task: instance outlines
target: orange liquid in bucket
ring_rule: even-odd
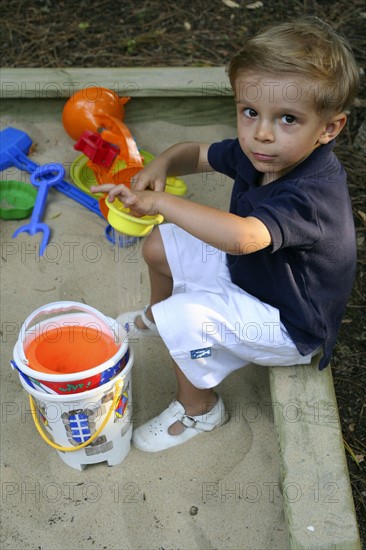
[[[25,351],[25,355],[29,362],[29,367],[34,370],[41,372],[53,374],[69,374],[89,370],[102,364],[116,354],[119,348],[111,336],[103,332],[92,327],[74,326],[59,327],[45,331],[30,342]]]

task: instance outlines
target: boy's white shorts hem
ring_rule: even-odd
[[[300,354],[280,320],[279,310],[262,302],[232,283],[226,263],[226,254],[213,246],[203,242],[173,224],[164,224],[159,227],[163,241],[166,255],[173,279],[173,293],[171,297],[153,306],[152,310],[157,328],[173,359],[191,383],[198,388],[213,388],[232,372],[250,363],[268,366],[288,366],[296,364],[309,364],[314,353],[304,356]]]

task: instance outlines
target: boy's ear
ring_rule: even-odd
[[[319,144],[326,144],[337,137],[338,135],[344,127],[347,121],[347,117],[345,113],[340,113],[335,115],[326,123],[325,127],[318,140]]]

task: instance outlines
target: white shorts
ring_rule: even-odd
[[[160,228],[168,263],[172,274],[174,284],[172,296],[153,306],[152,310],[158,330],[171,355],[190,382],[198,388],[213,388],[232,372],[250,363],[268,366],[288,366],[296,364],[310,364],[313,353],[304,357],[300,354],[280,320],[279,310],[259,300],[232,283],[226,263],[226,254],[218,249],[199,240],[180,228],[172,224],[163,224]]]

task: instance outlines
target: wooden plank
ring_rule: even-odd
[[[178,124],[183,126],[226,125],[231,125],[233,128],[232,138],[236,136],[236,107],[232,96],[205,96],[201,97],[192,97],[188,100],[184,98],[173,97],[161,98],[132,98],[125,108],[126,118],[126,124],[132,123],[143,122],[148,123],[157,119],[174,124]]]
[[[32,69],[2,68],[1,75],[0,97],[9,99],[22,98],[30,99],[63,98],[69,97],[79,90],[96,86],[104,87],[114,90],[119,96],[144,97],[198,97],[231,96],[232,93],[224,67],[165,67],[157,68],[92,68],[88,69],[74,68],[58,68]]]
[[[283,498],[289,536],[289,547],[293,549],[330,550],[357,550],[361,548],[351,489],[331,371],[329,367],[321,373],[317,367],[318,359],[315,358],[310,366],[276,367],[270,369],[270,384],[275,423],[278,435]]]
[[[236,111],[234,102],[232,97],[193,97],[188,101],[183,98],[174,97],[160,98],[136,98],[131,99],[125,109],[125,123],[132,128],[135,123],[149,123],[158,120],[184,126],[228,125],[232,126],[232,138],[236,134]],[[40,101],[34,98],[25,101],[21,98],[15,99],[9,99],[0,102],[0,116],[11,116],[25,120],[33,116],[47,120],[51,112],[61,121],[62,110],[68,98],[54,99],[44,99]]]

